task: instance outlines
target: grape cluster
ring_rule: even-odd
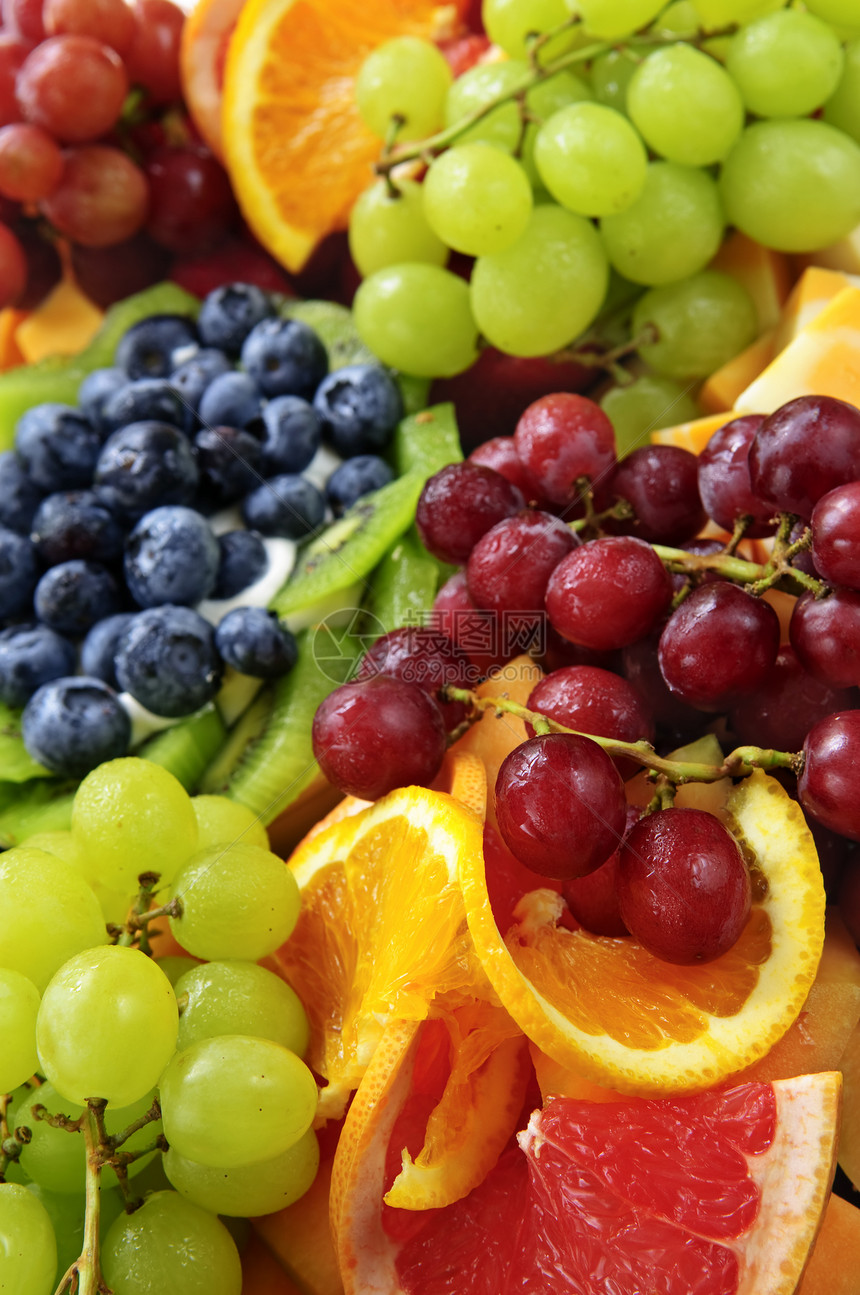
[[[507,57],[479,60],[455,75],[439,48],[411,37],[392,40],[370,54],[356,79],[356,103],[365,122],[384,142],[377,181],[355,203],[348,230],[353,257],[364,278],[354,301],[358,329],[378,356],[410,372],[449,377],[471,366],[481,339],[516,357],[542,356],[569,347],[601,318],[634,301],[628,341],[657,380],[679,397],[675,384],[707,376],[753,340],[757,325],[752,300],[736,279],[708,267],[730,225],[773,250],[802,253],[821,248],[850,233],[860,218],[860,43],[835,24],[854,20],[827,7],[780,8],[749,21],[738,4],[650,3],[613,5],[563,0],[483,0],[482,15],[487,34]]]
[[[0,305],[34,306],[61,275],[61,261],[55,246],[57,235],[67,242],[77,283],[98,305],[105,305],[164,276],[173,256],[199,256],[219,246],[238,225],[238,210],[225,170],[195,134],[182,112],[179,54],[184,11],[167,0],[3,0],[0,37]]]
[[[860,819],[850,784],[860,733],[856,686],[860,680],[860,569],[855,558],[860,529],[860,410],[833,398],[803,396],[769,416],[736,419],[717,431],[699,459],[679,447],[647,446],[616,462],[613,430],[601,408],[583,396],[564,393],[542,398],[523,411],[512,440],[489,442],[465,462],[444,468],[427,482],[416,510],[419,535],[434,556],[462,567],[439,592],[429,627],[396,630],[368,652],[355,680],[332,693],[315,718],[315,751],[327,775],[343,789],[369,798],[409,780],[428,783],[436,776],[445,746],[437,703],[419,718],[406,715],[405,695],[426,691],[474,707],[470,686],[523,649],[541,658],[548,672],[521,712],[532,735],[503,761],[494,792],[498,827],[510,852],[536,874],[562,879],[573,915],[598,933],[632,932],[655,955],[671,961],[709,960],[733,945],[750,912],[749,874],[733,838],[711,815],[672,807],[672,769],[649,757],[715,724],[730,739],[768,749],[742,761],[798,771],[797,796],[818,831],[860,841]],[[623,781],[645,764],[661,775],[651,813],[630,822]],[[745,534],[764,536],[772,554],[764,565],[742,556]],[[789,595],[782,627],[769,590]],[[491,704],[505,709],[503,673]],[[458,710],[447,726],[457,732],[465,714]],[[698,538],[710,516],[715,538]]]
[[[198,710],[216,696],[227,668],[257,680],[280,678],[295,665],[298,647],[291,633],[265,608],[289,575],[299,545],[362,496],[390,482],[393,470],[380,456],[403,412],[399,388],[381,365],[357,364],[329,372],[327,350],[310,326],[278,315],[273,298],[252,285],[232,283],[205,297],[197,320],[181,315],[151,316],[132,326],[119,342],[115,367],[93,371],[80,386],[78,408],[54,403],[33,406],[18,420],[14,449],[0,456],[0,704],[23,711],[20,725],[29,754],[56,773],[76,778],[140,740],[131,720],[136,716],[156,728]]]
[[[105,764],[83,781],[75,797],[71,831],[44,832],[4,854],[0,877],[3,910],[16,916],[0,937],[0,1022],[4,1043],[0,1072],[4,1137],[0,1163],[0,1228],[5,1280],[18,1295],[49,1295],[58,1285],[68,1290],[72,1264],[94,1263],[112,1291],[132,1290],[138,1272],[161,1274],[160,1290],[178,1289],[189,1261],[216,1295],[239,1295],[242,1271],[234,1241],[217,1215],[249,1216],[272,1212],[303,1195],[315,1177],[320,1153],[312,1126],[318,1097],[314,1076],[301,1059],[309,1040],[308,1018],[291,986],[258,963],[288,938],[299,915],[300,893],[289,869],[268,848],[267,832],[246,807],[217,796],[189,797],[171,773],[143,760],[128,758]],[[90,1228],[101,1223],[100,1259],[83,1232],[84,1190],[98,1163],[101,1192],[96,1214],[89,1189]],[[168,924],[188,954],[157,959],[159,921]]]

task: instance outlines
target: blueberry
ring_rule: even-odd
[[[231,371],[232,365],[222,350],[207,348],[201,348],[190,358],[173,371],[169,376],[170,385],[180,394],[187,406],[197,413],[203,392],[213,379],[223,373]]]
[[[256,487],[261,481],[260,463],[262,452],[259,440],[248,429],[225,426],[201,428],[194,440],[200,477],[200,494],[217,507],[234,502]]]
[[[273,398],[263,409],[263,436],[262,475],[268,477],[276,474],[301,472],[311,462],[321,443],[321,423],[318,415],[310,403],[299,396],[285,395]]]
[[[41,685],[59,677],[73,674],[76,664],[76,649],[71,641],[45,626],[30,622],[13,626],[0,631],[0,701],[11,707],[22,707]]]
[[[228,612],[219,623],[215,633],[215,644],[225,663],[242,674],[265,679],[280,677],[293,667],[297,658],[297,646],[294,637],[279,621],[276,615],[258,607],[241,607]]]
[[[217,599],[230,598],[241,592],[257,581],[268,568],[268,556],[263,540],[257,532],[248,530],[233,530],[218,537],[220,561],[215,585],[211,596]]]
[[[296,539],[302,539],[322,524],[325,514],[325,501],[318,489],[305,478],[298,475],[284,474],[265,482],[247,496],[242,506],[242,516],[247,526],[265,535]]]
[[[219,348],[233,356],[238,356],[245,338],[254,326],[274,313],[272,305],[267,295],[256,285],[241,283],[234,283],[220,286],[208,294],[201,306],[198,319],[198,329],[201,339],[206,346]]]
[[[129,381],[108,398],[103,407],[102,418],[105,429],[109,433],[133,423],[148,420],[164,422],[188,433],[196,421],[194,411],[190,410],[178,392],[166,378],[142,378]]]
[[[33,597],[39,577],[39,567],[36,550],[30,539],[4,527],[0,527],[0,620],[6,620],[31,609]]]
[[[181,353],[184,360],[187,356],[183,353],[190,347],[196,348],[198,341],[198,332],[193,320],[185,316],[173,314],[163,314],[148,317],[131,326],[120,340],[116,350],[115,363],[132,379],[147,377],[165,377],[181,362],[175,359],[177,352]]]
[[[33,481],[19,461],[13,450],[0,453],[0,525],[25,535],[29,534],[34,515],[43,496],[43,492]]]
[[[35,484],[46,493],[89,486],[101,446],[100,435],[85,416],[77,409],[59,403],[47,403],[31,407],[19,418],[15,431],[15,447],[20,463]]]
[[[377,365],[348,365],[331,373],[321,382],[314,399],[314,405],[322,421],[324,433],[336,451],[345,458],[368,453],[376,453],[385,448],[403,414],[403,406],[399,388],[386,370]]]
[[[200,422],[209,426],[228,425],[238,427],[247,427],[259,420],[262,410],[262,393],[250,375],[231,370],[215,377],[203,392],[198,411]]]
[[[167,605],[146,610],[136,615],[118,644],[115,661],[118,684],[134,696],[139,703],[158,715],[173,718],[192,713],[214,697],[220,685],[221,663],[215,647],[213,628],[190,608]]]
[[[269,318],[256,325],[247,336],[241,351],[241,364],[267,397],[289,394],[310,398],[328,371],[328,356],[323,343],[311,328],[297,320]]]
[[[30,755],[55,773],[67,777],[81,778],[100,763],[126,755],[131,735],[130,721],[117,696],[103,681],[83,676],[58,678],[41,686],[26,705],[21,719],[24,744]]]
[[[82,382],[78,391],[78,402],[82,412],[86,416],[101,435],[105,436],[109,430],[103,422],[103,411],[105,403],[122,387],[126,386],[130,380],[127,375],[121,368],[111,367],[93,370]]]
[[[382,487],[392,480],[393,472],[387,463],[376,455],[359,455],[344,462],[333,472],[326,485],[326,496],[335,516],[340,516],[361,497]]]
[[[184,504],[192,502],[198,483],[198,471],[192,448],[188,439],[174,427],[157,421],[145,421],[129,425],[113,433],[105,443],[98,460],[94,476],[96,494],[119,518],[135,520],[158,504]]]
[[[34,597],[34,606],[39,620],[59,633],[81,638],[101,617],[118,612],[121,604],[120,591],[116,581],[109,571],[99,564],[76,559],[52,566],[41,578],[36,586]]]
[[[80,657],[81,668],[84,674],[101,679],[113,688],[117,687],[114,658],[119,640],[134,618],[134,613],[122,612],[104,618],[92,626],[82,643]]]
[[[33,520],[31,538],[44,565],[49,566],[75,558],[86,559],[103,563],[111,563],[121,557],[124,539],[123,529],[111,512],[93,491],[73,491],[55,493],[46,497],[40,505]]]
[[[155,607],[167,604],[193,604],[206,597],[214,586],[220,555],[217,541],[206,519],[194,509],[178,506],[161,506],[144,515],[127,538],[124,562],[126,584],[132,596],[141,607]]]

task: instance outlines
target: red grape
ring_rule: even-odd
[[[468,461],[448,465],[429,478],[421,492],[416,509],[416,525],[424,546],[440,560],[457,565],[466,561],[479,540],[497,523],[514,515],[524,508],[525,500],[520,490],[498,472]]]
[[[363,799],[374,800],[398,787],[429,784],[439,771],[446,749],[445,731],[439,707],[419,685],[381,675],[358,683],[347,683],[335,689],[319,706],[311,726],[314,755],[325,777],[341,791]]]
[[[752,517],[753,521],[744,534],[751,538],[759,538],[772,534],[776,527],[774,508],[758,499],[753,492],[750,476],[749,455],[751,444],[764,419],[763,415],[751,415],[731,420],[713,434],[698,459],[698,481],[701,498],[708,516],[730,533],[742,514]]]
[[[382,674],[416,684],[431,696],[439,705],[447,730],[452,731],[464,720],[466,712],[462,702],[442,702],[436,694],[445,683],[468,689],[480,680],[476,670],[450,637],[431,628],[420,626],[405,626],[380,636],[366,652],[359,665],[355,680],[360,681]]]
[[[624,678],[607,670],[582,664],[555,670],[540,681],[530,694],[526,707],[580,732],[632,742],[640,740],[654,741],[654,722],[650,710],[637,690]],[[623,778],[638,772],[639,764],[620,756],[615,762]],[[528,734],[533,735],[532,725],[527,725]]]
[[[27,280],[24,290],[15,303],[18,308],[25,310],[33,310],[56,285],[62,277],[63,265],[54,241],[46,237],[36,221],[19,221],[13,229],[23,248],[27,264]]]
[[[144,164],[150,187],[150,208],[146,228],[151,237],[162,246],[179,255],[204,254],[215,249],[226,239],[238,220],[238,207],[226,172],[214,156],[203,148],[177,148],[161,147]]]
[[[854,695],[846,689],[837,689],[820,681],[804,669],[792,648],[786,644],[780,649],[771,671],[755,691],[747,695],[730,712],[731,725],[740,742],[783,751],[799,751],[808,731],[816,722],[834,711],[851,708],[855,701]]]
[[[63,155],[53,136],[39,126],[26,123],[13,123],[0,128],[0,190],[5,196],[24,202],[36,202],[48,196],[59,182],[63,171]]]
[[[78,144],[92,141],[107,133],[119,118],[129,85],[125,67],[118,54],[107,45],[88,36],[63,35],[48,38],[28,55],[18,73],[16,90],[23,117],[66,143]]]
[[[715,816],[701,810],[672,808],[650,814],[636,822],[621,847],[618,874],[619,907],[623,921],[637,940],[656,957],[681,965],[710,961],[727,952],[736,943],[746,923],[751,905],[750,875],[736,841]]]
[[[476,606],[499,614],[510,633],[531,635],[531,643],[543,609],[547,582],[561,559],[573,549],[577,542],[569,528],[555,516],[539,511],[526,511],[498,523],[478,541],[469,558],[466,569],[468,590]],[[520,647],[523,651],[528,644],[521,641]]]
[[[90,36],[108,45],[120,55],[124,55],[131,43],[134,31],[134,17],[126,0],[44,0],[43,12],[45,31],[48,35],[73,34]]]
[[[789,632],[791,644],[804,668],[816,678],[832,687],[841,688],[860,684],[860,592],[846,589],[837,589],[818,600],[809,592],[803,594],[794,606],[789,624]]]
[[[690,451],[675,446],[655,445],[636,448],[620,462],[607,486],[607,494],[630,502],[634,515],[632,519],[611,522],[609,528],[613,533],[632,535],[647,541],[674,546],[695,536],[706,522],[706,515],[699,496],[697,458]]]
[[[563,884],[562,894],[573,916],[585,929],[594,934],[609,937],[621,937],[630,934],[620,914],[617,883],[621,844],[595,871],[582,877],[568,880]],[[626,832],[630,830],[639,819],[640,811],[636,806],[627,805]]]
[[[2,17],[3,25],[12,32],[22,37],[32,44],[42,41],[46,35],[43,20],[43,0],[2,0]]]
[[[106,247],[84,247],[78,244],[71,244],[71,262],[77,284],[90,300],[103,309],[128,296],[161,281],[167,277],[171,261],[170,254],[151,239],[143,230],[129,238]]]
[[[818,500],[835,487],[860,478],[860,411],[843,401],[827,396],[802,396],[786,403],[764,421],[754,436],[749,453],[750,478],[754,494],[771,507],[809,519]]]
[[[563,636],[586,647],[602,650],[621,648],[645,636],[668,608],[671,598],[671,584],[665,568],[649,544],[633,537],[618,536],[589,541],[563,559],[551,575],[546,592],[546,608],[550,621]]]
[[[853,589],[860,589],[860,481],[852,481],[836,488],[821,497],[816,504],[812,514],[812,558],[816,568],[824,580],[834,584],[845,585]]]
[[[11,229],[4,224],[0,224],[0,308],[15,304],[23,293],[27,280],[27,263],[23,247]]]
[[[182,10],[168,0],[133,0],[134,31],[132,42],[126,56],[126,63],[130,79],[144,88],[154,103],[165,104],[182,100],[179,54],[184,15]]]
[[[520,490],[528,504],[541,508],[545,507],[546,503],[536,482],[520,460],[515,444],[511,436],[499,436],[486,441],[474,449],[468,457],[469,462],[494,469]]]
[[[0,125],[6,125],[21,120],[21,112],[16,93],[17,73],[33,47],[31,43],[8,31],[0,31]]]
[[[622,652],[622,669],[625,676],[647,701],[658,725],[673,735],[686,739],[701,728],[701,713],[670,691],[660,671],[657,654],[662,628],[658,628],[645,637],[624,648]]]
[[[452,639],[470,661],[479,676],[483,678],[502,665],[511,656],[503,651],[499,629],[499,619],[496,615],[477,609],[469,596],[465,571],[456,573],[445,582],[438,591],[429,620],[430,627]]]
[[[527,867],[547,877],[566,878],[583,876],[600,866],[615,849],[625,830],[627,809],[621,779],[607,754],[589,738],[570,734],[550,734],[531,738],[514,749],[503,761],[496,781],[495,800],[499,830],[510,851]]]
[[[562,506],[575,502],[577,478],[587,477],[594,486],[607,476],[616,463],[615,433],[612,423],[598,405],[583,396],[563,392],[545,396],[528,406],[517,423],[514,439],[519,457],[553,504]]]
[[[808,733],[803,748],[804,764],[798,780],[798,797],[805,812],[829,829],[855,841],[860,841],[860,798],[857,794],[857,771],[860,760],[860,709],[835,713],[819,721]]]
[[[41,209],[58,230],[74,241],[89,247],[104,247],[130,238],[143,224],[147,213],[148,190],[144,174],[127,155],[118,149],[103,145],[86,145],[66,151],[64,171],[60,183],[41,205]]]

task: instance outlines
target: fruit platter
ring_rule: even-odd
[[[0,0],[0,1292],[20,1295],[860,1295],[860,102],[859,0]]]

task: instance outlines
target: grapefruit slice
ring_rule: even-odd
[[[198,0],[183,24],[180,52],[180,67],[184,98],[195,126],[213,153],[223,162],[224,156],[221,110],[224,72],[228,45],[245,0]]]
[[[840,1075],[832,1072],[763,1084],[749,1084],[671,1099],[634,1099],[602,1104],[565,1097],[552,1098],[531,1119],[479,1186],[458,1203],[422,1214],[390,1209],[381,1203],[392,1174],[391,1146],[410,1092],[408,1056],[416,1040],[400,1038],[396,1046],[381,1048],[368,1070],[355,1102],[369,1098],[380,1114],[351,1165],[348,1197],[338,1194],[332,1216],[346,1295],[511,1295],[515,1292],[569,1292],[580,1295],[793,1295],[819,1227],[832,1180],[839,1113]]]

